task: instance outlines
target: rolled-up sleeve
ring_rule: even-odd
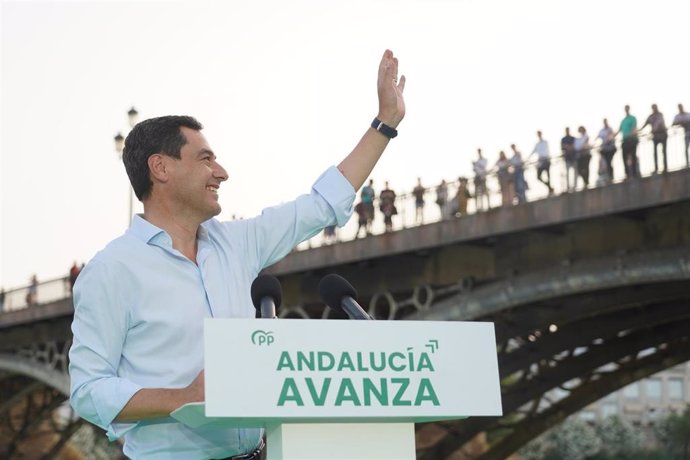
[[[326,170],[316,181],[312,187],[311,193],[300,196],[295,201],[264,209],[261,215],[248,221],[247,250],[252,251],[251,258],[258,262],[257,271],[274,263],[286,255],[299,243],[315,235],[325,227],[331,225],[344,226],[352,215],[355,192],[353,187],[337,168],[333,166]]]
[[[352,215],[355,196],[355,191],[352,185],[334,165],[323,173],[317,180],[311,188],[326,200],[334,213],[336,224],[340,227],[345,225]]]
[[[135,426],[135,423],[112,423],[115,418],[130,399],[142,387],[126,379],[118,377],[117,371],[121,357],[122,349],[129,325],[128,314],[114,280],[117,274],[104,264],[94,260],[82,270],[74,289],[74,301],[75,311],[72,326],[73,342],[69,352],[70,402],[75,411],[83,418],[106,430],[110,439],[116,439]]]

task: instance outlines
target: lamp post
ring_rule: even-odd
[[[124,137],[120,131],[114,137],[116,151],[120,160],[122,160],[122,158],[124,147],[125,135]],[[127,228],[131,224],[131,220],[133,215],[134,197],[133,190],[130,183],[129,187],[129,207],[127,221]],[[138,120],[138,113],[134,107],[130,107],[132,108],[128,111],[128,117],[130,129],[134,127]]]

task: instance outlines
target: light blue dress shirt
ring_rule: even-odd
[[[252,450],[262,435],[261,429],[191,429],[169,418],[129,423],[112,422],[132,396],[142,388],[181,388],[189,385],[203,368],[203,319],[211,317],[254,318],[255,312],[250,295],[251,283],[261,270],[282,258],[300,242],[316,234],[327,225],[344,225],[351,215],[355,192],[351,184],[335,167],[330,167],[315,183],[310,194],[301,196],[294,201],[264,210],[259,217],[223,223],[213,219],[203,223],[198,232],[197,265],[173,248],[170,235],[136,215],[130,229],[95,255],[80,274],[74,289],[73,343],[70,350],[71,404],[81,417],[107,430],[109,440],[125,436],[124,454],[135,459],[199,459],[222,458]],[[236,368],[237,379],[246,379],[251,386],[251,369]]]

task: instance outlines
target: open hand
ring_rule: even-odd
[[[379,108],[378,119],[391,127],[396,128],[405,115],[405,105],[403,97],[403,92],[405,85],[405,77],[403,74],[398,80],[398,59],[394,56],[392,51],[386,50],[383,55],[379,68],[377,85],[379,104]]]

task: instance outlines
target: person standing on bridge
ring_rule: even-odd
[[[589,173],[591,157],[591,148],[588,135],[584,126],[581,126],[577,129],[580,136],[576,139],[574,144],[577,164],[577,173],[582,179],[584,184],[582,189],[585,190],[589,187]],[[575,188],[577,185],[577,178],[574,185]]]
[[[70,293],[74,292],[73,291],[74,285],[75,284],[77,279],[80,272],[80,269],[75,260],[73,264],[70,268],[69,273]]]
[[[537,154],[537,166],[536,171],[538,180],[547,186],[549,195],[553,195],[553,189],[550,182],[550,154],[548,142],[543,137],[541,131],[537,131],[538,140],[527,159],[528,161],[533,155]],[[543,173],[546,173],[546,181],[542,177]]]
[[[363,202],[360,201],[354,208],[354,210],[358,217],[358,227],[354,239],[359,239],[360,230],[364,230],[364,237],[368,236],[367,227],[367,216],[365,211]]]
[[[668,137],[667,130],[663,115],[658,109],[656,103],[651,105],[652,112],[643,125],[640,130],[644,129],[647,125],[651,126],[654,154],[654,174],[657,174],[659,169],[658,160],[657,148],[663,151],[663,172],[666,173],[668,169],[667,160],[667,139]]]
[[[604,159],[606,167],[606,174],[608,178],[604,184],[613,181],[614,173],[612,162],[613,157],[617,150],[615,143],[615,134],[609,125],[608,121],[605,117],[603,120],[603,127],[599,132],[597,137],[601,142],[599,150],[601,157]]]
[[[414,188],[412,193],[415,199],[415,224],[423,224],[424,205],[425,203],[424,196],[426,192],[425,188],[421,182],[421,178],[417,177],[417,184]]]
[[[439,220],[445,220],[448,216],[448,190],[446,181],[443,178],[441,182],[436,188],[436,199],[435,201],[439,208],[441,219]]]
[[[393,190],[389,188],[389,183],[385,180],[385,188],[381,192],[379,196],[379,202],[380,210],[384,217],[384,225],[386,233],[391,232],[393,227],[392,220],[392,216],[398,214],[395,204],[396,194]]]
[[[398,78],[398,60],[386,49],[378,70],[378,114],[352,152],[335,167],[328,168],[317,180],[309,193],[287,203],[269,208],[256,218],[222,222],[213,218],[221,212],[218,190],[228,176],[201,131],[202,125],[190,116],[167,116],[146,120],[136,125],[127,137],[122,157],[133,188],[144,207],[144,214],[135,216],[129,229],[96,255],[81,272],[74,289],[73,343],[69,353],[70,402],[80,416],[106,430],[110,440],[124,436],[124,454],[135,459],[224,459],[239,455],[249,460],[261,456],[263,430],[254,428],[191,428],[174,421],[168,414],[185,403],[204,401],[203,340],[203,319],[210,317],[254,318],[256,313],[250,297],[250,285],[261,270],[289,253],[296,244],[314,235],[327,225],[345,225],[351,214],[356,190],[360,188],[390,141],[406,112],[402,94],[406,78]],[[237,377],[251,380],[251,371],[237,368]]]
[[[475,195],[476,211],[490,210],[490,201],[488,191],[486,184],[486,180],[488,164],[487,159],[483,157],[481,149],[477,148],[477,159],[472,163],[474,174],[474,189]],[[484,206],[484,202],[486,202],[486,207]]]
[[[458,177],[458,186],[455,197],[452,202],[452,212],[454,217],[461,217],[467,215],[467,210],[469,201],[472,197],[468,187],[468,179],[464,177]]]
[[[575,138],[570,133],[569,127],[565,127],[565,135],[561,140],[561,149],[563,158],[565,165],[566,191],[570,192],[575,190],[577,183],[577,179],[578,175],[576,165],[577,167],[575,148]],[[574,174],[571,182],[571,172]]]
[[[512,168],[513,173],[512,175],[515,194],[517,198],[517,204],[521,204],[526,203],[526,191],[528,187],[524,175],[524,162],[521,153],[517,148],[515,144],[511,144],[511,148],[513,151],[513,155],[510,159],[510,163]]]
[[[502,201],[501,205],[505,207],[513,204],[515,194],[514,191],[511,169],[511,164],[504,151],[499,151],[499,158],[495,164],[493,170],[495,170],[497,175]]]
[[[622,142],[621,146],[624,165],[627,179],[640,177],[638,164],[637,151],[638,140],[637,129],[637,118],[630,114],[630,106],[626,105],[624,108],[626,115],[621,122],[619,129],[615,135],[622,134]]]
[[[682,126],[684,130],[685,152],[686,159],[686,163],[687,167],[690,167],[690,113],[685,112],[682,104],[678,104],[678,112],[675,116],[672,123],[673,126]]]
[[[370,235],[372,231],[372,227],[375,214],[374,200],[375,198],[375,191],[373,187],[373,179],[370,179],[368,184],[362,188],[360,193],[366,219],[366,235]]]
[[[34,273],[30,279],[30,284],[27,291],[26,298],[26,302],[27,306],[33,306],[37,304],[37,300],[38,282],[37,277]]]

